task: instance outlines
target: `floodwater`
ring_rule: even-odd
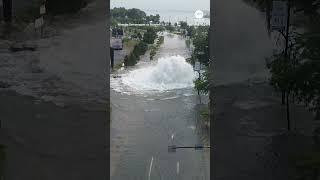
[[[190,54],[183,38],[176,35],[164,33],[165,39],[164,43],[159,50],[153,61],[149,61],[148,56],[143,56],[140,62],[134,68],[124,69],[117,72],[118,76],[111,75],[111,132],[111,180],[130,179],[150,179],[154,180],[158,179],[175,180],[201,179],[205,180],[210,178],[210,153],[209,149],[204,150],[186,149],[179,149],[175,152],[168,152],[168,146],[172,145],[181,146],[194,146],[197,144],[209,145],[209,128],[204,125],[205,124],[199,113],[199,98],[193,88],[193,79],[197,77],[192,67],[185,60]],[[206,97],[201,98],[207,101]]]

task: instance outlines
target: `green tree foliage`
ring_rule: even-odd
[[[124,23],[132,23],[137,24],[144,23],[144,22],[146,18],[146,13],[138,9],[134,8],[130,9],[126,9],[122,7],[116,8],[116,7],[111,10],[111,18],[118,22],[123,24]]]
[[[209,60],[209,40],[208,38],[209,26],[199,26],[195,31],[192,37],[194,48],[195,46],[194,52],[196,60],[197,59],[203,64],[206,66],[208,66]]]
[[[291,13],[289,41],[289,49],[288,58],[284,60],[284,54],[281,52],[274,55],[269,59],[268,67],[270,68],[271,76],[271,83],[277,90],[285,89],[294,94],[295,98],[305,103],[309,107],[314,110],[320,110],[320,87],[319,83],[320,77],[320,19],[320,4],[319,0],[310,0],[306,1],[296,0],[290,0],[290,6],[292,10]],[[270,27],[272,0],[243,0],[246,2],[262,11],[266,12],[268,27]]]
[[[206,70],[205,68],[204,73],[202,73],[201,78],[199,78],[195,80],[194,81],[195,89],[201,93],[203,94],[207,94],[209,91],[209,87],[210,83],[209,78],[209,72],[207,68]]]
[[[188,27],[188,26],[187,22],[181,21],[179,23],[181,29],[187,29]]]
[[[293,79],[295,74],[295,71],[294,66],[291,60],[285,59],[283,53],[278,53],[280,54],[275,54],[270,58],[268,59],[267,66],[270,70],[271,74],[271,77],[270,82],[276,90],[278,90],[282,92],[291,93],[293,89],[295,81],[294,83]]]
[[[192,57],[187,60],[192,64],[193,64],[197,61],[198,61],[203,65],[205,66],[204,72],[202,73],[201,78],[194,81],[195,89],[199,91],[200,93],[207,94],[209,90],[209,86],[210,82],[208,78],[209,76],[208,65],[209,67],[209,41],[208,36],[209,30],[209,26],[200,26],[196,28],[194,27],[189,27],[188,29],[190,32],[192,41],[194,48],[194,50],[191,56]]]
[[[158,14],[154,15],[151,15],[146,17],[146,23],[149,23],[151,20],[153,24],[160,24],[160,15]]]
[[[188,26],[187,28],[187,32],[188,36],[192,37],[194,35],[195,31],[195,27],[193,26]]]
[[[155,23],[159,24],[160,22],[160,14],[147,16],[145,12],[137,8],[127,9],[123,7],[116,7],[112,9],[111,10],[111,19],[112,19],[119,23],[123,24],[127,23],[136,24],[140,24],[149,23],[149,21],[153,21],[153,23]]]
[[[125,66],[133,66],[139,61],[139,57],[142,55],[144,55],[148,48],[148,46],[145,42],[141,41],[137,44],[136,44],[133,50],[129,55],[130,56],[125,57],[125,58],[124,62]]]
[[[143,42],[144,42],[148,44],[153,44],[155,39],[157,38],[157,31],[153,28],[148,28],[146,34],[145,32],[143,38]]]
[[[164,36],[160,36],[157,42],[157,44],[152,46],[150,52],[150,60],[153,60],[153,58],[156,54],[156,52],[160,47],[162,43],[163,45],[164,40]]]
[[[298,98],[298,100],[303,101],[309,107],[314,110],[320,110],[320,30],[316,33],[313,32],[309,33],[304,33],[296,36],[295,52],[299,52],[297,59],[294,63],[296,67],[295,77],[293,77],[295,84],[294,91]]]

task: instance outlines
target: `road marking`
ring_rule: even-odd
[[[180,170],[179,165],[179,160],[177,163],[177,174],[179,174],[179,168]]]
[[[153,157],[152,157],[149,170],[148,179],[149,180],[150,180],[151,173],[153,161]]]

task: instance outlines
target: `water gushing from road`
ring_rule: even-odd
[[[193,81],[197,76],[193,69],[192,65],[189,64],[184,57],[178,55],[176,56],[171,56],[160,58],[154,63],[135,69],[126,73],[121,76],[120,80],[122,85],[128,87],[134,91],[164,91],[176,89],[180,89],[193,87]]]

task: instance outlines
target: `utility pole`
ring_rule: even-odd
[[[290,9],[291,3],[290,5],[290,0],[288,0],[287,5],[287,18],[286,31],[286,35],[285,42],[286,40],[285,47],[285,59],[289,64],[290,62],[290,54],[288,52],[289,35],[290,21],[290,13],[291,7]],[[289,132],[291,128],[290,123],[290,109],[289,104],[290,106],[289,101],[289,92],[286,92],[286,110],[288,126],[288,128]]]
[[[111,67],[113,71],[114,68],[114,50],[111,46],[110,49],[110,53]]]

